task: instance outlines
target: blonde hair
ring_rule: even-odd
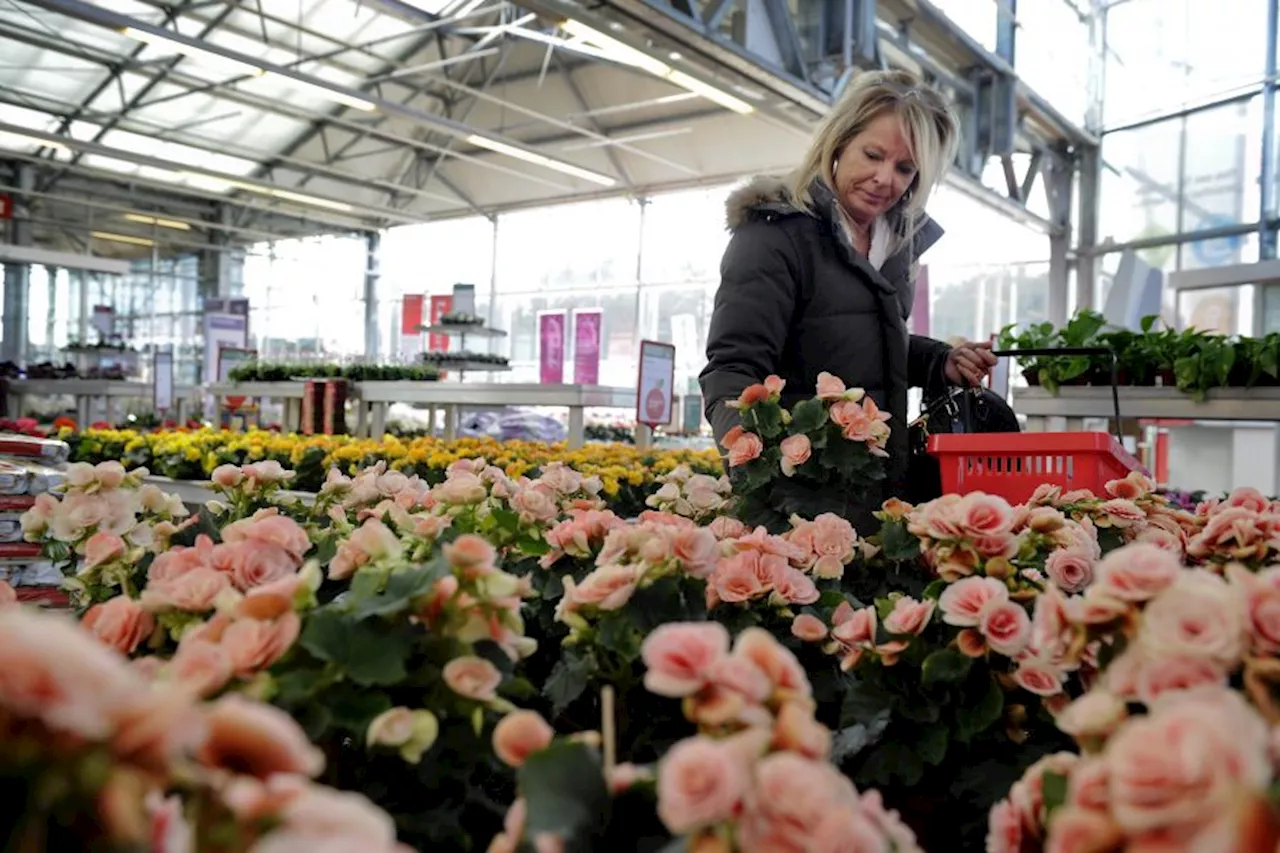
[[[952,162],[958,142],[958,122],[954,112],[940,93],[908,71],[867,71],[855,77],[819,127],[800,166],[789,176],[789,191],[795,204],[810,214],[817,214],[810,187],[819,179],[835,190],[834,165],[846,145],[876,119],[885,114],[900,116],[917,169],[915,177],[903,197],[890,212],[900,218],[899,232],[905,239],[914,234],[922,220],[929,196]]]

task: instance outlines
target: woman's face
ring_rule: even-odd
[[[901,121],[897,115],[885,113],[869,123],[863,131],[851,139],[838,156],[834,177],[839,199],[846,212],[861,225],[867,224],[890,209],[903,195],[915,178],[917,170]]]

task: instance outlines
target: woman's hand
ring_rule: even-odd
[[[988,342],[966,342],[953,347],[948,354],[944,370],[945,377],[951,385],[974,387],[979,386],[997,363],[997,359],[992,353],[992,344]]]

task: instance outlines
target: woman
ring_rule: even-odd
[[[918,259],[943,233],[924,213],[925,204],[954,156],[958,135],[956,118],[942,97],[908,72],[866,72],[855,79],[814,136],[804,161],[788,180],[758,178],[728,197],[726,222],[733,235],[724,256],[707,345],[708,364],[700,377],[707,413],[718,441],[736,422],[736,413],[725,405],[749,386],[774,373],[786,381],[785,406],[814,395],[817,375],[825,370],[866,391],[892,418],[884,497],[905,493],[907,461],[907,388],[980,382],[996,362],[988,343],[954,346],[908,333]],[[853,506],[844,514],[866,524],[870,506]]]

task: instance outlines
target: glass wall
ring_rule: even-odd
[[[367,250],[364,238],[351,236],[326,236],[275,242],[253,246],[245,259],[242,295],[249,299],[249,328],[251,343],[263,359],[283,360],[362,356],[366,353],[364,293]]]

